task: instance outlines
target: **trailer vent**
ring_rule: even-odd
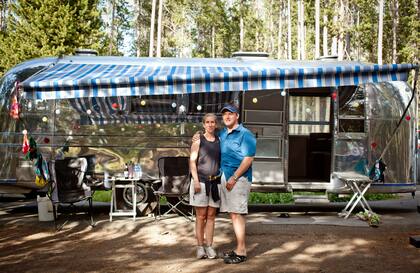
[[[338,55],[328,55],[326,56],[321,56],[317,58],[316,59],[316,60],[325,61],[337,61],[338,59]]]
[[[235,52],[232,54],[232,58],[267,58],[269,57],[269,53],[263,52],[244,52],[238,51],[240,52]]]
[[[98,56],[98,51],[91,49],[86,49],[80,48],[82,49],[76,49],[75,51],[75,55],[78,56]]]

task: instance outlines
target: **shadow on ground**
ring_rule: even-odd
[[[254,212],[248,215],[247,238],[249,261],[239,265],[225,265],[221,259],[213,260],[194,260],[194,224],[180,217],[174,215],[156,222],[150,217],[139,218],[135,222],[128,218],[120,218],[110,223],[106,214],[99,209],[95,215],[96,225],[93,229],[83,214],[74,215],[61,231],[56,232],[53,223],[38,221],[36,213],[29,204],[26,210],[18,206],[0,209],[0,272],[188,272],[408,272],[419,272],[420,264],[420,250],[408,244],[408,236],[420,233],[419,216],[416,212],[396,209],[379,228],[308,225],[290,225],[278,223],[271,225],[263,222],[268,219],[277,217],[279,212]],[[215,246],[221,251],[234,248],[233,234],[230,221],[225,215],[219,215],[216,224]],[[295,213],[290,217],[306,217],[301,213]],[[411,221],[403,220],[412,217]]]

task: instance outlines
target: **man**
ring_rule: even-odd
[[[221,203],[220,212],[229,212],[231,218],[237,242],[237,246],[235,250],[224,254],[224,262],[230,264],[236,264],[246,261],[247,257],[245,241],[245,229],[246,221],[244,215],[248,214],[248,199],[250,191],[252,179],[252,163],[256,150],[256,140],[253,134],[241,124],[239,124],[239,111],[236,106],[229,104],[223,107],[221,111],[225,128],[219,133],[221,149],[221,168],[222,172],[221,187]]]

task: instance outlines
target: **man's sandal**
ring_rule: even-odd
[[[236,264],[244,262],[247,260],[247,256],[239,255],[238,255],[234,252],[232,253],[235,255],[231,256],[228,256],[224,258],[224,262],[227,264]]]
[[[220,257],[224,259],[226,258],[231,257],[238,255],[233,251],[235,250],[230,250],[232,251],[226,251],[222,253],[224,254]]]

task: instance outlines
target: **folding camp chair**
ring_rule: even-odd
[[[181,207],[188,198],[189,192],[190,178],[189,161],[189,157],[163,157],[158,159],[158,165],[160,181],[162,183],[158,190],[154,190],[158,206],[157,209],[158,217],[162,217],[160,204],[160,200],[163,196],[167,198],[175,197],[176,202],[172,203],[168,201],[169,210],[162,215],[166,215],[171,212],[175,212],[193,222],[193,211],[191,207],[191,213],[185,212]]]
[[[50,168],[52,179],[52,192],[51,199],[53,203],[54,222],[57,230],[61,229],[65,225],[66,221],[57,229],[57,223],[58,215],[56,205],[63,204],[70,204],[70,208],[73,213],[75,212],[75,208],[74,204],[81,201],[87,200],[89,204],[88,214],[90,218],[90,222],[91,226],[94,226],[94,222],[92,214],[93,209],[92,202],[92,194],[90,189],[85,182],[85,174],[88,164],[86,158],[67,158],[59,160],[51,161]]]
[[[364,175],[351,171],[347,172],[334,172],[333,175],[345,183],[348,187],[353,193],[352,197],[348,202],[344,209],[338,215],[347,219],[354,209],[359,202],[361,206],[365,211],[373,212],[367,201],[364,196],[367,191],[370,187],[372,182],[368,176]]]

